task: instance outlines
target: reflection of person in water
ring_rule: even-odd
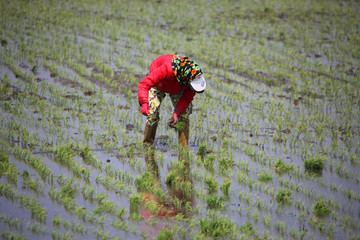
[[[141,113],[147,117],[144,135],[144,143],[149,145],[153,144],[159,119],[159,109],[162,101],[165,97],[166,93],[168,93],[174,106],[174,111],[172,115],[173,125],[182,122],[184,126],[179,132],[179,143],[184,146],[188,146],[189,128],[189,116],[192,111],[192,105],[191,103],[196,93],[200,93],[205,90],[206,84],[202,71],[196,62],[192,61],[187,57],[181,57],[177,55],[166,55],[158,57],[151,65],[149,74],[139,83],[138,92],[139,103],[141,107]]]
[[[153,192],[144,193],[144,200],[143,205],[145,206],[148,202],[152,201],[158,205],[155,217],[173,217],[181,213],[184,217],[190,213],[193,203],[193,186],[190,177],[189,154],[188,149],[181,147],[179,155],[179,161],[173,163],[170,171],[167,176],[166,182],[170,196],[165,202],[160,200],[155,197]],[[147,171],[152,175],[155,180],[157,187],[160,187],[160,178],[158,166],[154,156],[154,149],[151,147],[145,149],[145,159],[147,167]],[[149,211],[143,208],[142,215],[145,219],[152,215]]]
[[[143,200],[141,208],[141,216],[147,221],[141,224],[142,230],[146,237],[150,238],[154,238],[165,228],[169,228],[169,223],[171,224],[172,218],[180,214],[184,217],[187,217],[192,212],[194,191],[190,176],[189,152],[187,147],[180,147],[179,160],[174,163],[172,163],[171,168],[167,176],[166,183],[168,187],[168,193],[165,199],[158,199],[158,191],[165,192],[161,189],[159,169],[155,157],[155,150],[153,146],[145,146],[145,160],[147,168],[147,174],[150,174],[155,182],[155,187],[149,188],[142,192]],[[158,219],[155,221],[151,221],[151,219]],[[154,224],[147,225],[152,222]]]

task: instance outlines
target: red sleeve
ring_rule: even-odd
[[[153,70],[139,83],[138,88],[138,98],[140,106],[145,103],[148,103],[148,96],[150,88],[155,87],[157,86],[159,82],[163,81],[167,76],[167,70],[165,65],[163,65]]]
[[[185,112],[187,108],[192,101],[195,95],[195,92],[192,91],[188,88],[186,88],[183,93],[182,96],[179,100],[177,104],[176,103],[175,111],[177,111],[181,114]]]

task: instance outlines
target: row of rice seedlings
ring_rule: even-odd
[[[66,167],[77,177],[82,178],[85,180],[89,180],[90,174],[91,174],[91,170],[80,164],[75,160],[73,158],[74,152],[75,154],[74,147],[74,146],[70,144],[71,145],[61,145],[58,147],[52,147],[52,151],[54,155],[54,160],[60,164],[61,165]]]
[[[43,53],[45,54],[43,55],[46,55],[54,57],[55,56],[56,58],[54,59],[61,59],[61,57],[56,57],[59,53],[57,51],[53,51],[51,55]],[[107,81],[102,81],[103,82],[107,82],[109,86],[112,86],[112,83],[110,81],[106,80]],[[67,62],[72,65],[74,64],[74,61],[70,60]],[[111,69],[110,72],[108,70],[107,72],[109,72],[111,77],[112,79],[113,75],[112,73],[111,75]],[[102,80],[101,79],[105,80],[101,75],[99,80],[101,81]],[[43,48],[43,46],[39,44],[39,48]],[[78,67],[77,67],[76,69],[83,69]],[[114,86],[113,87],[117,89],[116,85]],[[84,73],[84,71],[80,71],[82,72],[83,75]],[[46,51],[46,48],[43,50]],[[44,43],[42,42],[41,42],[42,44]],[[78,46],[76,45],[75,45],[73,46]],[[69,46],[68,46],[66,47],[71,47]]]
[[[32,190],[33,191],[37,193],[43,193],[43,192],[45,188],[45,184],[42,182],[36,179],[36,180],[31,177],[28,171],[24,170],[22,174],[21,174],[23,178],[23,183],[27,188]]]
[[[0,155],[0,177],[5,176],[7,177],[8,181],[8,182],[12,183],[16,185],[18,180],[18,176],[19,172],[15,165],[9,162],[9,156],[1,152]]]
[[[36,170],[36,171],[42,178],[43,179],[47,179],[51,178],[52,174],[53,174],[50,168],[38,157],[32,154],[32,152],[27,149],[22,149],[18,146],[16,146],[12,148],[7,142],[0,140],[1,145],[3,149],[7,148],[7,151],[10,151],[9,154],[13,155],[15,158],[21,161],[28,163],[32,168]]]
[[[8,199],[14,202],[19,202],[21,206],[23,206],[27,208],[31,211],[32,217],[34,217],[38,222],[43,223],[45,222],[47,215],[46,209],[41,206],[38,202],[37,199],[31,198],[27,196],[22,196],[18,194],[16,190],[15,190],[9,185],[5,185],[2,181],[0,184],[0,193]]]
[[[5,212],[4,214],[1,214],[0,219],[0,221],[7,225],[10,229],[15,229],[17,231],[22,231],[23,229],[23,225],[24,223],[22,219],[11,217],[13,216],[6,216]]]
[[[35,149],[38,145],[39,139],[39,135],[35,134],[31,136],[29,130],[17,121],[12,119],[8,120],[2,119],[2,122],[4,122],[3,133],[3,137],[9,141],[13,143],[19,143],[24,148]]]
[[[290,195],[291,197],[291,192],[290,192],[286,189],[279,191],[276,196],[278,201],[281,203],[283,203],[290,202],[289,197]],[[257,200],[255,203],[256,206],[261,208],[261,201]],[[242,194],[240,194],[240,199],[242,199],[244,198]],[[250,196],[249,194],[247,200],[249,204]],[[280,180],[280,184],[283,185],[281,181]],[[286,184],[286,188],[287,186],[289,184]],[[242,177],[241,179],[243,179]],[[300,188],[296,188],[298,189]],[[296,190],[298,191],[300,190]],[[240,178],[240,175],[239,176]],[[287,192],[284,192],[285,191]]]
[[[115,178],[107,176],[106,177],[104,176],[98,175],[96,178],[96,183],[100,183],[108,190],[112,190],[118,192],[116,193],[123,191],[125,187],[123,182],[119,181],[116,181]]]
[[[95,201],[100,205],[91,212],[87,210],[80,206],[76,206],[74,202],[74,194],[78,191],[78,187],[77,187],[72,183],[74,179],[65,178],[60,176],[57,181],[62,187],[62,191],[55,190],[53,187],[49,192],[50,198],[56,199],[64,205],[67,210],[73,211],[79,218],[86,222],[103,224],[105,219],[103,215],[103,212],[115,214],[115,215],[120,218],[127,212],[122,208],[117,208],[114,202],[108,199],[108,195],[103,192],[96,194],[94,189],[90,186],[86,184],[83,187],[81,191],[85,199],[89,200],[90,202]]]
[[[227,237],[234,238],[238,237],[238,232],[234,223],[229,218],[221,216],[222,215],[217,212],[211,210],[207,212],[209,217],[200,219],[198,223],[200,232],[197,234],[203,234],[208,237],[215,238],[221,238],[226,236]]]
[[[304,161],[304,164],[305,170],[319,172],[317,171],[322,170],[322,167],[325,159],[321,156],[318,156],[314,158],[310,158]],[[322,180],[320,183],[324,186],[326,186],[325,182]],[[277,164],[281,162],[277,161],[275,165],[275,168],[277,168]],[[312,175],[308,175],[305,171],[305,175],[303,176],[310,176]],[[296,175],[302,177],[303,175],[303,174],[301,175]]]
[[[33,96],[31,96],[31,94],[29,95],[22,95],[27,98],[33,99],[33,104],[30,105],[33,107],[35,107],[34,111],[35,111],[39,110],[37,109],[39,106],[43,115],[45,115],[45,111],[44,107],[41,107],[42,105],[38,103],[42,103],[44,101],[41,101],[39,102],[37,97]],[[54,122],[48,122],[52,124],[48,127],[53,127],[54,130],[59,128],[54,124],[52,123]],[[49,113],[48,111],[46,115],[49,115]],[[17,95],[20,97],[21,97],[21,95]],[[15,112],[17,112],[16,110]]]
[[[16,233],[8,232],[3,232],[0,234],[2,238],[7,239],[21,240],[25,240],[26,238],[27,237],[17,235]]]
[[[80,219],[86,223],[90,223],[103,224],[104,222],[104,217],[99,217],[95,215],[96,211],[92,213],[88,210],[82,206],[78,206],[75,201],[75,197],[79,189],[78,183],[74,182],[74,179],[62,178],[61,175],[58,181],[59,185],[61,186],[61,190],[57,190],[55,187],[51,187],[48,193],[49,197],[54,200],[63,205],[67,211],[72,212]],[[71,225],[67,220],[63,221],[58,217],[54,217],[53,222],[54,226],[58,225],[62,222],[65,229],[69,229]],[[81,234],[84,229],[84,225],[80,224],[80,227],[75,229],[81,229]],[[91,197],[92,195],[94,190],[92,190]]]
[[[56,100],[57,99],[61,99],[63,101],[64,100],[69,101],[65,98],[59,97],[63,95],[60,93],[60,94],[57,92],[54,93],[58,93],[54,96]],[[50,87],[49,85],[48,87]],[[53,89],[52,87],[51,89]]]
[[[51,235],[52,239],[57,240],[62,240],[73,239],[72,233],[71,235],[69,232],[68,232],[64,234],[60,233],[55,229],[53,229],[51,233]]]

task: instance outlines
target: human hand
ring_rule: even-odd
[[[150,111],[149,105],[146,103],[144,103],[141,108],[141,112],[144,116],[148,116]]]
[[[178,120],[178,115],[180,115],[176,112],[174,112],[172,116],[173,120],[173,121],[172,125],[175,125],[176,124]]]

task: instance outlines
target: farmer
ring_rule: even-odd
[[[154,142],[157,126],[160,118],[159,111],[160,105],[168,92],[175,110],[172,115],[172,125],[174,125],[178,122],[184,122],[184,127],[178,131],[179,143],[184,146],[188,146],[189,128],[189,116],[192,111],[192,101],[196,93],[201,93],[205,91],[206,83],[200,68],[196,62],[192,61],[187,57],[181,57],[177,55],[165,55],[159,57],[152,62],[149,74],[139,83],[138,92],[139,103],[141,107],[141,113],[147,117],[143,143],[151,146]]]

